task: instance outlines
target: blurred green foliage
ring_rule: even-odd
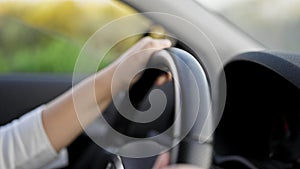
[[[64,73],[73,71],[75,62],[84,43],[98,28],[113,20],[136,12],[117,1],[97,3],[93,2],[57,1],[49,2],[38,2],[32,3],[24,1],[16,3],[9,1],[5,2],[0,2],[0,72],[59,72]],[[112,49],[104,59],[99,67],[103,68],[117,57],[137,39],[132,39],[127,41],[122,45],[118,45]]]
[[[65,38],[61,38],[57,36],[50,35],[27,26],[20,22],[12,18],[8,17],[0,18],[1,23],[0,36],[0,71],[3,72],[71,72],[77,56],[80,49],[80,47],[73,42]]]
[[[16,50],[12,52],[10,58],[5,55],[1,54],[2,62],[5,66],[0,68],[0,71],[5,72],[72,72],[74,64],[80,48],[77,46],[65,40],[57,38],[54,38],[44,45],[36,45],[34,46]]]

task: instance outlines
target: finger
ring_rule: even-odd
[[[128,53],[134,53],[138,50],[145,49],[147,45],[151,44],[153,40],[151,37],[147,36],[148,37],[145,37],[140,40],[125,52]]]
[[[164,153],[160,155],[159,155],[152,169],[162,169],[168,165],[170,161],[170,154],[168,153]]]
[[[172,45],[171,41],[167,39],[154,39],[150,37],[145,37],[142,39],[133,46],[128,50],[127,50],[125,54],[130,54],[137,53],[137,51],[139,51],[147,49],[155,49],[155,50],[151,52],[155,52],[156,50],[160,50],[166,48],[173,46]]]
[[[168,39],[156,39],[158,40],[154,40],[156,41],[156,45],[158,45],[162,47],[171,47],[172,44],[170,40]]]
[[[167,74],[167,81],[171,81],[172,80],[172,76],[171,72],[167,72],[166,76]]]
[[[153,39],[153,40],[149,42],[146,46],[146,48],[150,48],[161,49],[171,47],[172,45],[171,41],[167,39]]]
[[[166,74],[160,76],[156,79],[155,84],[156,86],[160,86],[166,83],[167,82],[167,78]]]
[[[155,84],[156,86],[160,86],[172,80],[172,76],[170,72],[168,72],[160,76],[156,79]]]

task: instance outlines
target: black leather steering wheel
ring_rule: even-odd
[[[213,150],[212,143],[213,139],[212,135],[213,131],[213,122],[211,114],[211,94],[209,84],[204,70],[200,63],[190,54],[178,48],[171,48],[162,50],[154,54],[149,61],[148,66],[151,67],[163,69],[171,72],[173,77],[175,114],[173,123],[174,127],[172,138],[172,149],[170,150],[171,156],[171,163],[183,163],[192,164],[204,168],[210,168]],[[134,93],[145,93],[145,91],[149,90],[153,84],[144,84],[145,80],[151,79],[153,81],[160,73],[153,74],[147,73],[147,69],[144,74],[132,89]],[[137,105],[142,99],[144,95],[140,95],[131,100],[133,105]],[[115,158],[113,162],[117,168],[123,161],[119,158]],[[133,168],[132,166],[128,167],[126,165],[122,168]]]

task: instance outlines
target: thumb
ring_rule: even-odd
[[[162,169],[168,166],[168,165],[170,161],[170,154],[168,153],[164,153],[160,155],[159,155],[157,159],[156,160],[156,161],[152,169]]]

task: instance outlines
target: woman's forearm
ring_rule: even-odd
[[[99,109],[104,110],[110,102],[112,97],[111,90],[110,91],[112,73],[115,70],[111,68],[98,73],[96,78],[94,82],[94,76],[89,77],[80,83],[72,90],[67,91],[66,93],[51,102],[47,104],[45,110],[43,111],[42,118],[45,130],[50,141],[55,150],[58,151],[64,147],[72,142],[83,130],[82,125],[86,125],[90,123],[98,116],[100,112],[96,111],[95,106],[99,106]],[[94,96],[88,91],[92,86],[98,86],[102,90],[98,90],[94,93],[97,93],[98,105],[93,105],[93,100]],[[80,101],[80,105],[75,106],[73,97],[77,97],[77,95],[81,97]],[[80,120],[79,122],[78,116],[80,116]]]

